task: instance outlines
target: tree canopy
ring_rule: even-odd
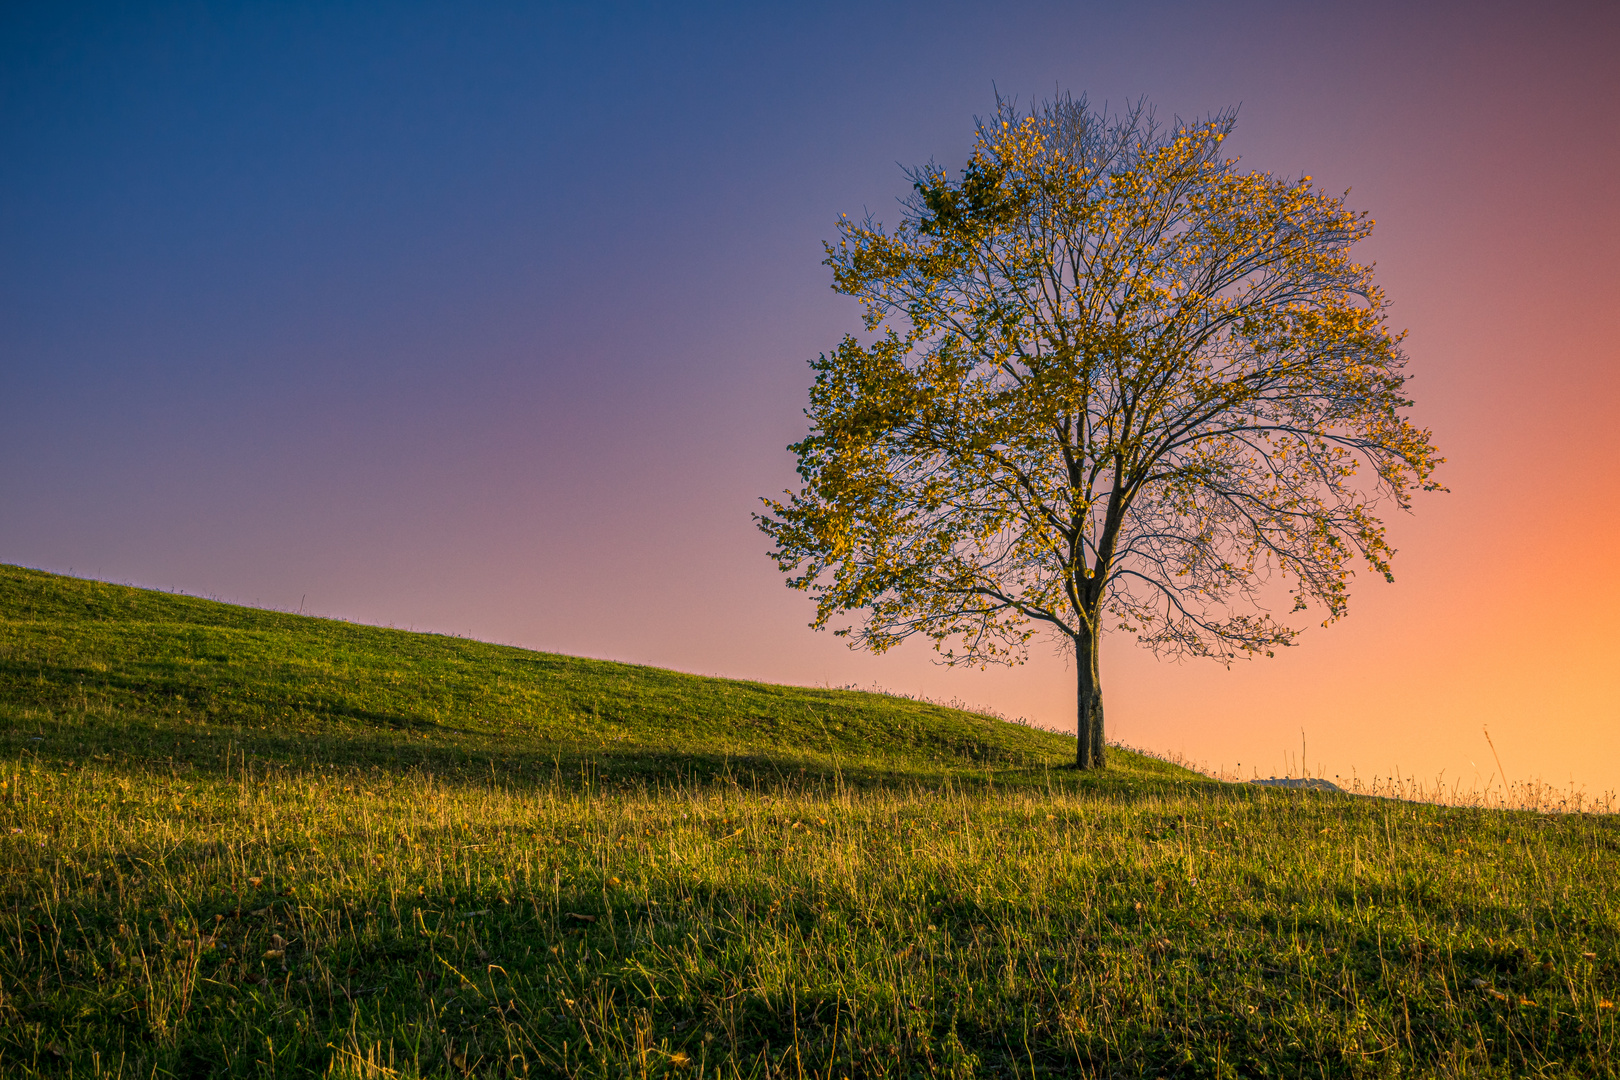
[[[1406,509],[1440,462],[1429,434],[1406,418],[1405,358],[1370,268],[1353,261],[1350,248],[1374,223],[1310,182],[1245,171],[1221,151],[1237,113],[1163,124],[1144,102],[1115,114],[1063,96],[1024,113],[1006,101],[979,124],[970,160],[955,178],[933,163],[907,172],[913,189],[896,227],[845,217],[825,255],[837,290],[861,302],[866,330],[815,360],[807,438],[793,445],[803,486],[757,515],[789,584],[817,598],[816,627],[859,613],[835,631],[879,653],[916,634],[931,639],[946,663],[1021,662],[1035,633],[1051,629],[1075,648],[1080,767],[1104,764],[1099,642],[1104,630],[1124,629],[1158,652],[1230,659],[1291,644],[1304,621],[1340,619],[1356,562],[1392,580],[1382,508]]]

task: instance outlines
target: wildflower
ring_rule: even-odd
[[[686,1068],[690,1063],[690,1057],[683,1051],[676,1051],[670,1058],[670,1063],[678,1068]]]

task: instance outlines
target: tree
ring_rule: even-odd
[[[803,487],[755,516],[790,584],[817,597],[816,629],[847,613],[865,617],[835,631],[878,653],[915,634],[931,638],[946,664],[1022,663],[1036,631],[1049,628],[1073,646],[1077,679],[1077,766],[1102,767],[1105,749],[1098,644],[1105,629],[1124,629],[1158,652],[1231,660],[1293,643],[1303,612],[1327,625],[1344,615],[1355,560],[1393,581],[1381,507],[1409,508],[1413,491],[1437,488],[1432,437],[1403,416],[1404,352],[1387,325],[1385,296],[1349,252],[1374,223],[1310,184],[1247,171],[1220,153],[1237,113],[1163,125],[1144,102],[1114,115],[1064,95],[1025,113],[1000,99],[957,179],[933,163],[906,173],[914,188],[897,227],[841,218],[838,241],[825,246],[835,290],[860,300],[869,342],[850,336],[813,363],[809,436],[793,446]]]

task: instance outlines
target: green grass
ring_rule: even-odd
[[[1619,829],[1611,816],[1507,813],[1224,785],[1123,751],[1101,776],[1066,771],[1072,739],[891,696],[734,682],[281,614],[0,566],[0,1076],[1177,1076],[1616,1075],[1620,994]]]

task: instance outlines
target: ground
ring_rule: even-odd
[[[1620,959],[1620,831],[1611,815],[1513,813],[1224,784],[1124,751],[1103,774],[1074,774],[1072,738],[900,698],[719,680],[251,609],[0,566],[0,1076],[905,1076],[1616,1075]]]

